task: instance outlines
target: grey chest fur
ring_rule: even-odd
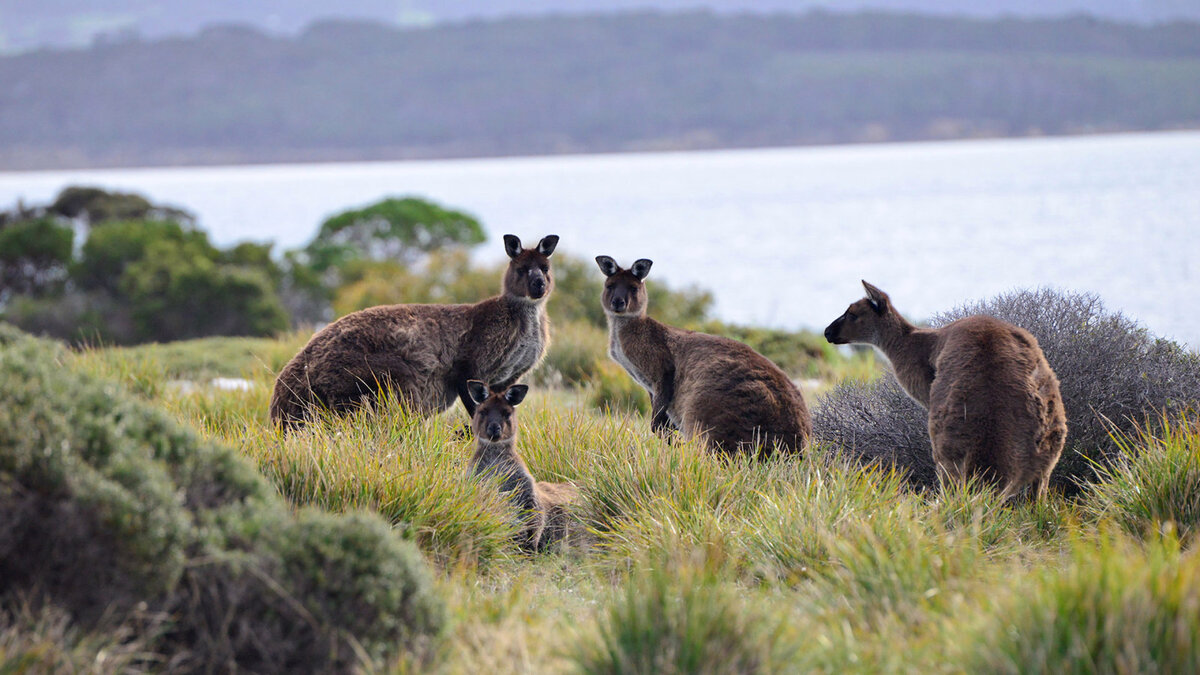
[[[545,319],[544,313],[539,306],[530,305],[528,315],[522,317],[513,345],[502,357],[490,379],[493,384],[504,382],[517,377],[532,368],[542,356],[545,346],[542,324]]]
[[[609,356],[624,368],[635,381],[646,390],[653,397],[655,393],[654,388],[650,379],[642,373],[624,351],[618,333],[619,329],[615,327],[610,328],[609,345]]]

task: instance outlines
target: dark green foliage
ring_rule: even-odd
[[[1177,411],[1200,402],[1200,356],[1170,341],[1155,337],[1122,314],[1107,312],[1097,296],[1044,289],[1003,294],[989,301],[967,305],[933,319],[934,327],[969,315],[989,314],[1029,330],[1038,340],[1050,364],[1058,376],[1069,427],[1065,449],[1052,477],[1053,486],[1071,493],[1078,491],[1078,483],[1095,480],[1095,463],[1106,467],[1124,453],[1110,432],[1130,433],[1146,418]],[[894,463],[910,471],[913,482],[928,487],[936,482],[928,435],[926,410],[907,397],[891,375],[874,384],[843,383],[826,395],[813,413],[816,438],[844,448],[859,458]]]
[[[157,162],[328,159],[521,154],[663,148],[750,146],[1186,127],[1200,121],[1200,27],[1186,23],[1133,27],[1079,17],[1047,20],[980,20],[878,14],[732,15],[693,13],[524,18],[439,25],[420,31],[344,21],[319,23],[292,39],[243,30],[213,30],[185,39],[120,44],[70,52],[44,52],[0,59],[0,111],[0,165],[32,167],[63,161],[148,164]]]
[[[345,670],[360,659],[355,644],[376,660],[417,645],[440,628],[443,609],[432,593],[425,564],[412,546],[398,540],[380,520],[363,515],[340,517],[303,509],[296,516],[248,462],[227,449],[205,442],[121,391],[117,386],[62,369],[63,351],[0,325],[0,602],[26,594],[68,611],[82,627],[133,611],[167,612],[174,619],[148,648],[186,669],[241,668],[262,672]]]
[[[146,259],[149,249],[155,245],[186,250],[188,254],[214,260],[219,253],[209,242],[205,232],[188,228],[175,221],[143,220],[132,220],[107,223],[92,230],[82,247],[79,260],[72,270],[72,279],[82,289],[113,292],[120,290],[123,276],[128,266]]]
[[[39,217],[27,220],[10,220],[0,224],[0,299],[4,299],[11,294],[42,294],[56,289],[66,277],[67,266],[71,260],[74,232],[70,227],[63,225],[48,217]]]
[[[192,224],[195,219],[193,215],[181,209],[154,204],[144,197],[138,194],[104,190],[92,187],[69,186],[63,189],[52,203],[46,207],[46,213],[70,219],[78,219],[90,225],[117,220],[170,220]]]
[[[448,209],[429,201],[413,197],[389,198],[362,208],[345,211],[326,220],[321,226],[315,238],[306,248],[310,266],[321,272],[358,260],[388,261],[410,266],[422,256],[441,249],[472,246],[485,241],[484,231],[476,218],[463,212]]]
[[[30,331],[73,340],[115,342],[162,341],[216,335],[245,336],[271,335],[287,328],[289,319],[277,292],[283,273],[270,257],[270,245],[243,243],[223,252],[211,244],[206,233],[171,220],[132,220],[105,222],[92,228],[77,260],[70,267],[71,288],[66,293],[41,299],[19,298],[5,310],[4,318]],[[47,220],[49,224],[70,236],[72,229]],[[71,260],[70,239],[65,239],[65,260]]]

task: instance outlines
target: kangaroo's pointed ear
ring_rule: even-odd
[[[509,404],[515,406],[521,403],[525,398],[528,392],[528,385],[519,384],[511,386],[505,393],[504,397]]]
[[[648,274],[653,263],[648,259],[640,259],[635,262],[631,268],[631,271],[636,278],[640,280],[644,279]]]
[[[538,245],[537,250],[541,255],[549,257],[554,251],[559,241],[559,236],[551,234],[541,239]]]
[[[889,302],[889,298],[887,294],[875,286],[863,280],[862,283],[867,294],[867,297],[872,307],[878,314],[882,314],[887,310]]]
[[[600,255],[595,258],[599,268],[606,277],[609,277],[621,270],[615,260],[611,256]]]
[[[520,239],[516,235],[506,234],[503,238],[507,255],[511,258],[515,258],[523,251]]]
[[[482,404],[489,396],[489,389],[487,384],[478,380],[469,380],[467,384],[469,396],[476,404]]]

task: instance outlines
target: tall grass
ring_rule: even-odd
[[[246,391],[226,391],[202,384],[213,372],[203,359],[159,351],[94,350],[71,356],[66,366],[116,377],[180,419],[248,456],[291,503],[338,511],[366,509],[380,513],[436,564],[453,619],[432,663],[417,664],[441,672],[928,672],[1065,670],[1166,671],[1191,666],[1190,637],[1169,632],[1195,628],[1183,609],[1195,606],[1193,553],[1200,435],[1194,416],[1172,416],[1148,433],[1125,436],[1127,462],[1113,465],[1082,498],[1005,504],[981,485],[913,493],[905,475],[886,465],[863,465],[822,444],[802,455],[757,461],[709,455],[693,442],[668,443],[650,433],[647,417],[634,412],[602,412],[589,403],[593,388],[536,388],[518,410],[518,450],[538,480],[571,481],[582,491],[574,523],[584,535],[551,554],[523,556],[512,543],[516,514],[491,482],[474,479],[467,470],[472,445],[459,407],[433,418],[412,417],[392,398],[347,417],[330,418],[288,435],[272,429],[265,416],[275,352],[299,347],[296,342],[255,345],[236,371],[252,383]],[[188,390],[168,383],[175,378],[201,384]],[[1170,552],[1171,529],[1181,534],[1177,553]],[[398,661],[392,669],[402,672],[414,666]]]

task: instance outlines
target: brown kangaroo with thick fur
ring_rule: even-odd
[[[516,235],[503,236],[510,262],[503,278],[503,294],[469,305],[403,304],[373,307],[347,315],[320,330],[278,375],[270,405],[270,418],[277,424],[296,425],[304,422],[315,406],[342,412],[375,398],[381,388],[390,387],[416,411],[431,415],[448,409],[458,397],[469,416],[476,410],[467,388],[467,380],[478,379],[506,389],[541,360],[549,344],[549,324],[544,305],[555,284],[549,261],[560,237],[552,234],[542,239],[534,249],[523,249]]]
[[[671,327],[646,316],[648,295],[644,283],[653,261],[638,259],[629,270],[622,269],[610,256],[599,256],[595,259],[606,278],[602,301],[609,325],[609,353],[651,396],[652,411],[651,428],[658,435],[669,436],[671,428],[681,430],[685,438],[702,437],[708,446],[729,453],[745,450],[770,454],[776,446],[787,452],[801,450],[811,433],[811,419],[802,395],[793,382],[776,365],[746,345],[730,339]]]
[[[937,329],[918,329],[898,313],[885,293],[863,280],[868,296],[854,303],[824,331],[826,339],[833,344],[864,343],[875,345],[891,362],[897,379],[908,394],[928,410],[928,423],[934,459],[942,476],[960,482],[973,475],[1003,487],[1002,497],[1007,499],[1019,493],[1027,486],[1036,482],[1036,498],[1041,498],[1047,491],[1050,475],[1061,454],[1068,431],[1057,378],[1034,337],[1024,329],[992,317],[980,315],[960,319]]]
[[[501,488],[523,512],[522,528],[518,535],[518,543],[523,550],[543,550],[566,535],[569,505],[578,499],[578,489],[572,484],[535,481],[515,448],[517,427],[515,407],[523,401],[528,391],[528,385],[515,385],[505,388],[489,388],[483,381],[471,380],[468,384],[469,394],[477,406],[472,419],[472,429],[476,438],[475,450],[471,463],[471,471],[477,475],[501,478]]]

